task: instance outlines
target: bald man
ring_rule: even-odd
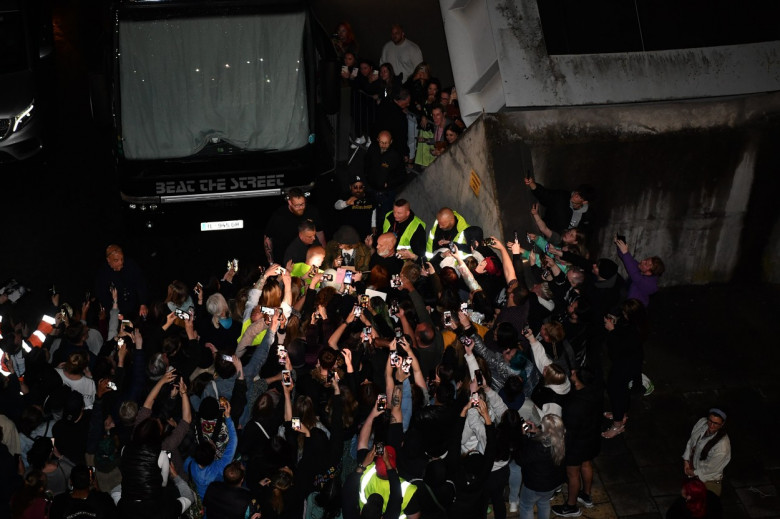
[[[436,218],[430,229],[426,246],[426,256],[427,260],[431,260],[435,256],[434,251],[449,247],[449,243],[456,243],[459,249],[469,253],[463,231],[470,226],[462,216],[448,207],[444,207],[438,211]]]
[[[389,131],[384,130],[379,132],[377,139],[372,143],[367,152],[364,161],[364,174],[371,192],[375,194],[378,204],[378,215],[384,215],[391,210],[396,193],[396,188],[402,184],[406,177],[406,170],[403,157],[393,145],[393,137]]]
[[[380,63],[390,62],[395,72],[403,74],[402,78],[405,82],[410,78],[414,69],[419,63],[423,61],[423,55],[418,45],[406,38],[406,35],[402,26],[396,23],[391,26],[391,39],[383,46],[380,58]]]

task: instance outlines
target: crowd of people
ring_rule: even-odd
[[[457,92],[454,86],[443,87],[440,80],[434,76],[430,65],[424,61],[422,52],[418,45],[407,38],[402,25],[394,24],[391,28],[391,39],[383,47],[379,59],[362,55],[350,24],[346,21],[339,24],[333,39],[338,56],[342,61],[341,77],[343,87],[351,89],[352,134],[362,143],[376,138],[380,131],[388,131],[392,138],[392,148],[407,168],[422,171],[455,142],[465,128],[458,106]]]
[[[527,177],[524,182],[537,202],[530,211],[537,228],[507,237],[487,236],[455,209],[442,206],[433,222],[423,222],[398,192],[410,167],[425,168],[463,131],[455,88],[442,88],[419,49],[397,24],[377,63],[362,56],[349,23],[338,25],[333,44],[343,62],[342,80],[353,92],[354,131],[371,139],[362,170],[334,204],[337,230],[328,238],[324,220],[299,189],[288,190],[285,204],[270,217],[263,235],[264,269],[230,260],[224,272],[191,286],[174,279],[156,299],[141,269],[116,243],[108,246],[92,292],[79,301],[64,301],[54,288],[45,306],[32,314],[0,294],[0,490],[0,516],[26,519],[83,517],[252,519],[265,518],[477,518],[518,513],[522,519],[581,516],[581,507],[593,507],[593,464],[602,444],[626,432],[632,393],[650,391],[643,379],[644,344],[650,331],[647,310],[665,267],[660,257],[634,259],[625,236],[615,235],[615,259],[590,257],[595,190],[585,183],[573,190],[551,189]],[[667,517],[719,517],[722,474],[731,457],[724,409],[713,408],[695,424],[682,456],[682,493]],[[563,505],[551,506],[551,497],[566,488]]]
[[[612,258],[590,258],[588,251],[594,190],[585,184],[572,191],[550,189],[528,178],[526,184],[538,202],[530,211],[538,229],[503,239],[486,235],[457,211],[444,206],[427,226],[404,199],[392,199],[386,212],[376,202],[377,192],[357,177],[334,207],[342,215],[339,228],[327,242],[321,217],[299,189],[289,190],[286,204],[273,214],[264,233],[267,268],[247,267],[232,259],[223,274],[190,287],[175,279],[156,301],[139,267],[118,245],[109,245],[93,291],[78,302],[63,301],[54,289],[43,316],[23,314],[15,304],[0,298],[3,355],[0,411],[3,505],[10,517],[147,517],[272,518],[370,517],[451,518],[505,517],[516,511],[522,518],[581,515],[581,506],[593,507],[593,462],[602,444],[626,431],[632,389],[642,391],[643,344],[649,332],[646,311],[664,268],[661,258],[634,259],[624,236],[615,236],[615,257],[624,265],[626,280]],[[724,410],[715,407],[695,425],[684,452],[681,479],[689,478],[670,517],[716,517],[723,471],[731,456]],[[565,504],[551,507],[550,498],[565,487]]]

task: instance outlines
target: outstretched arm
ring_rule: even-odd
[[[512,258],[504,245],[497,239],[491,236],[492,242],[490,247],[500,252],[504,276],[508,287],[517,278],[513,263]]]
[[[378,411],[376,404],[375,404],[361,428],[358,439],[357,450],[368,449],[368,444],[372,431],[374,419],[380,415],[383,411]]]
[[[173,383],[177,377],[174,371],[167,371],[155,385],[150,392],[142,406],[148,409],[152,409],[155,401],[163,385],[169,383]]]
[[[547,225],[539,214],[538,210],[540,205],[537,203],[533,203],[531,210],[531,214],[540,232],[548,239],[552,236],[553,232]]]
[[[187,394],[187,384],[183,377],[179,382],[179,393],[181,396],[181,421],[183,422],[192,423],[192,404],[190,404],[190,398]]]

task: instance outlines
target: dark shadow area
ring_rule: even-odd
[[[683,2],[675,1],[637,0],[626,2],[601,1],[581,2],[570,0],[539,0],[538,4],[547,50],[550,55],[653,51],[744,44],[780,40],[780,27],[777,23],[780,7],[776,1],[741,2],[736,0],[700,0]]]

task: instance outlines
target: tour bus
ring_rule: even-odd
[[[110,83],[111,121],[115,134],[115,157],[121,197],[128,209],[153,226],[151,215],[173,214],[172,208],[194,208],[202,231],[244,228],[247,212],[237,210],[243,202],[281,195],[290,187],[310,188],[318,176],[334,168],[328,115],[337,112],[338,65],[328,36],[314,18],[305,0],[119,0],[113,4],[111,20],[113,26],[112,79]]]

